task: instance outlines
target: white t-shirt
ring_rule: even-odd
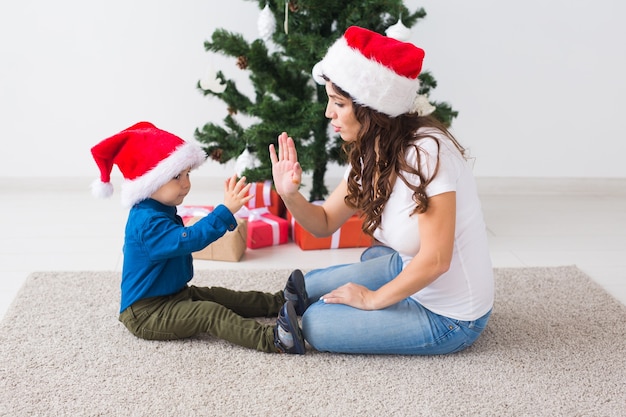
[[[451,191],[456,192],[456,223],[453,256],[449,270],[423,289],[412,295],[419,303],[435,313],[460,320],[469,321],[480,318],[492,308],[494,296],[493,271],[489,251],[485,224],[473,174],[469,165],[449,138],[438,131],[432,131],[440,140],[441,147],[437,156],[437,142],[431,138],[420,139],[415,142],[422,151],[422,171],[428,179],[439,157],[440,163],[438,174],[428,186],[426,192],[429,197]],[[415,207],[411,190],[398,178],[383,212],[379,228],[375,231],[374,236],[377,240],[399,252],[406,266],[420,249],[420,240],[417,214],[410,215]],[[413,167],[417,162],[414,148],[410,148],[406,159]],[[413,184],[419,184],[419,177],[404,173],[406,179]]]

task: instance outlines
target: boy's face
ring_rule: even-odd
[[[167,206],[176,206],[181,204],[188,193],[189,193],[191,185],[190,180],[190,169],[185,169],[176,176],[161,187],[151,195],[151,198]]]

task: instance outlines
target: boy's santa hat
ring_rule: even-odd
[[[106,198],[111,196],[113,192],[113,186],[110,181],[111,172],[114,164],[118,166],[124,178],[121,188],[121,199],[124,206],[129,207],[149,197],[158,189],[186,169],[193,169],[201,165],[206,160],[206,155],[200,146],[186,142],[180,138],[166,131],[159,129],[149,122],[140,122],[93,146],[91,150],[94,159],[100,171],[100,178],[92,183],[92,192],[95,197]]]
[[[393,117],[406,113],[430,114],[436,109],[418,95],[420,85],[419,76],[425,54],[423,50],[410,43],[400,41],[360,27],[352,26],[331,46],[322,60],[315,65],[312,72],[316,83],[325,84],[324,76],[350,95],[355,102]]]

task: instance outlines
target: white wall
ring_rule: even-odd
[[[475,172],[481,176],[544,177],[626,177],[626,166],[622,157],[626,151],[626,135],[622,123],[626,109],[626,42],[626,26],[622,23],[626,12],[626,2],[615,0],[584,1],[578,0],[534,0],[519,2],[488,0],[473,1],[459,0],[415,1],[427,10],[428,16],[416,29],[415,43],[422,44],[427,53],[426,66],[432,70],[439,83],[435,98],[450,101],[461,113],[454,124],[455,132],[477,157]]]
[[[226,113],[222,101],[203,97],[194,87],[211,63],[245,87],[248,74],[238,69],[232,60],[206,53],[202,43],[219,27],[242,33],[250,41],[257,36],[256,26],[259,10],[255,1],[234,0],[220,6],[215,1],[114,0],[57,0],[27,0],[0,3],[0,176],[98,176],[88,149],[99,141],[140,120],[147,120],[186,139],[192,139],[194,129],[209,121],[220,122]],[[432,98],[449,101],[460,114],[453,127],[456,134],[477,158],[474,169],[478,176],[545,177],[626,177],[626,165],[622,161],[626,148],[620,117],[625,113],[626,35],[622,20],[626,13],[626,1],[600,0],[592,3],[575,0],[501,2],[494,0],[406,0],[408,8],[424,7],[429,15],[413,29],[413,41],[426,50],[425,68],[430,69],[440,84]],[[223,175],[233,168],[209,163],[202,167],[197,175]]]

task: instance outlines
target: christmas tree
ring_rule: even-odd
[[[325,54],[328,48],[349,26],[357,25],[400,40],[408,40],[412,26],[426,15],[423,7],[411,13],[400,0],[337,1],[333,0],[253,0],[258,2],[261,10],[258,22],[260,37],[249,44],[240,34],[221,29],[215,30],[210,41],[204,43],[206,51],[232,57],[238,68],[248,72],[254,91],[254,97],[248,97],[239,90],[234,82],[219,71],[198,83],[198,88],[206,95],[218,97],[227,105],[227,112],[222,125],[208,123],[195,131],[195,138],[205,145],[205,149],[211,158],[223,164],[236,158],[238,172],[251,182],[271,179],[271,164],[268,151],[269,143],[277,143],[277,136],[285,130],[296,142],[299,161],[304,171],[311,174],[312,182],[309,200],[322,200],[328,193],[324,180],[328,163],[332,161],[342,164],[341,138],[328,130],[329,122],[324,115],[327,99],[324,87],[313,83],[311,69]],[[436,108],[434,115],[448,125],[457,114],[446,102],[431,102]],[[434,77],[427,71],[420,75],[421,85],[420,94],[427,95],[437,85]],[[240,114],[254,121],[246,127],[237,119]]]

